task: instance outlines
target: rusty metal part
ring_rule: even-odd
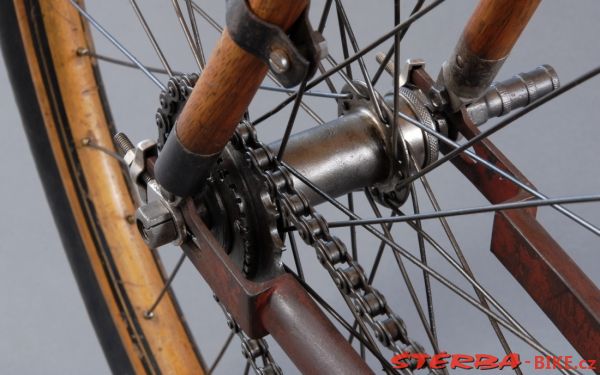
[[[508,270],[512,274],[580,354],[585,358],[600,358],[600,291],[578,266],[537,221],[535,207],[498,212],[495,217],[492,235],[491,250]],[[463,155],[459,155],[451,161],[492,204],[531,199],[531,195],[507,180],[492,172],[484,166]],[[473,146],[476,154],[530,186],[532,185],[526,178],[489,139],[485,139]],[[452,127],[467,139],[471,139],[481,133],[470,119],[464,107],[462,111],[449,117]],[[413,71],[412,81],[425,91],[433,82],[423,69]]]
[[[302,373],[353,374],[371,374],[372,372],[358,354],[325,316],[291,274],[282,274],[263,282],[254,282],[246,279],[238,268],[231,260],[197,214],[191,199],[182,210],[194,239],[183,244],[182,248],[209,285],[219,300],[228,310],[242,329],[252,338],[259,338],[271,333]],[[335,348],[335,356],[331,355],[330,348]]]
[[[299,369],[305,374],[336,374],[351,374],[372,373],[363,361],[358,367],[353,367],[356,363],[355,358],[357,354],[350,345],[339,346],[339,333],[333,325],[314,318],[322,315],[322,313],[299,284],[287,282],[280,285],[270,294],[268,308],[264,308],[261,316],[263,324],[269,332],[296,364],[300,364]]]

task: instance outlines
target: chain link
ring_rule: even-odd
[[[382,293],[368,283],[364,270],[352,257],[343,242],[329,232],[327,221],[312,208],[304,196],[294,188],[291,175],[275,158],[269,149],[258,140],[254,127],[245,121],[238,126],[231,142],[235,149],[244,154],[246,161],[264,178],[272,200],[280,202],[280,208],[284,221],[294,226],[305,243],[315,248],[318,260],[327,271],[342,294],[359,325],[370,330],[381,344],[395,353],[423,353],[425,348],[409,338],[404,321],[392,311]],[[175,123],[175,119],[190,93],[198,77],[195,73],[170,79],[166,90],[161,95],[161,107],[157,113],[157,124],[159,128],[159,144],[163,144]],[[257,374],[282,374],[280,367],[276,364],[269,352],[265,339],[251,339],[242,331],[223,305],[219,303],[226,316],[228,325],[238,336],[242,343],[242,353]],[[408,363],[412,367],[417,363],[413,361]],[[258,364],[259,357],[263,365]],[[438,374],[433,369],[431,374]]]
[[[228,327],[237,335],[241,342],[242,353],[257,375],[282,375],[283,373],[281,369],[270,354],[268,345],[265,339],[252,339],[246,335],[235,321],[232,316],[220,302],[215,295],[215,299],[223,311],[226,317]],[[262,365],[259,364],[259,358],[262,363]]]
[[[368,283],[364,270],[352,257],[343,242],[329,232],[327,221],[312,208],[304,196],[294,188],[291,175],[276,159],[269,149],[259,141],[252,125],[243,121],[238,127],[232,141],[234,147],[245,154],[246,161],[263,176],[272,199],[280,201],[281,214],[286,222],[294,226],[305,243],[315,248],[318,260],[327,271],[348,303],[353,314],[361,326],[367,326],[383,346],[397,353],[423,353],[425,348],[409,338],[405,324],[391,309],[382,293]]]

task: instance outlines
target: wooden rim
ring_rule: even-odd
[[[120,165],[113,157],[85,145],[86,140],[109,150],[114,150],[110,124],[104,107],[102,86],[98,80],[95,62],[88,57],[77,56],[76,51],[81,47],[93,49],[86,24],[68,1],[38,0],[14,0],[13,4],[31,79],[43,121],[43,133],[29,136],[47,139],[70,207],[62,207],[73,217],[86,259],[89,264],[103,301],[86,301],[89,310],[106,303],[108,318],[113,324],[134,373],[155,373],[200,374],[204,372],[192,338],[184,323],[172,295],[167,295],[155,310],[155,319],[143,319],[144,310],[150,306],[164,285],[161,267],[152,253],[143,243],[131,218],[135,211]],[[79,285],[85,300],[86,288]],[[103,346],[106,354],[114,349]],[[71,259],[73,269],[79,267]],[[99,336],[111,333],[97,332]],[[54,212],[55,216],[63,214]]]

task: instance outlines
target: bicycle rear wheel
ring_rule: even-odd
[[[134,209],[121,168],[113,154],[112,137],[114,132],[95,58],[88,25],[66,0],[63,5],[41,0],[24,0],[2,5],[3,47],[28,134],[58,226],[89,311],[114,373],[167,373],[198,372],[204,366],[171,292],[157,307],[155,320],[143,319],[144,312],[155,300],[165,283],[159,260],[140,240],[132,220]],[[20,39],[8,37],[16,33],[22,35]],[[361,256],[361,262],[368,262],[369,256]],[[92,53],[77,53],[80,48]]]

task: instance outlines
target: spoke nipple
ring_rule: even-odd
[[[281,49],[277,48],[270,52],[269,59],[269,64],[272,70],[277,74],[281,74],[287,71],[290,67],[290,62],[286,52]]]
[[[77,56],[89,56],[90,52],[89,49],[88,49],[84,47],[78,47],[76,51]]]
[[[145,319],[149,320],[153,319],[155,315],[153,311],[144,311],[144,315],[143,315]]]

